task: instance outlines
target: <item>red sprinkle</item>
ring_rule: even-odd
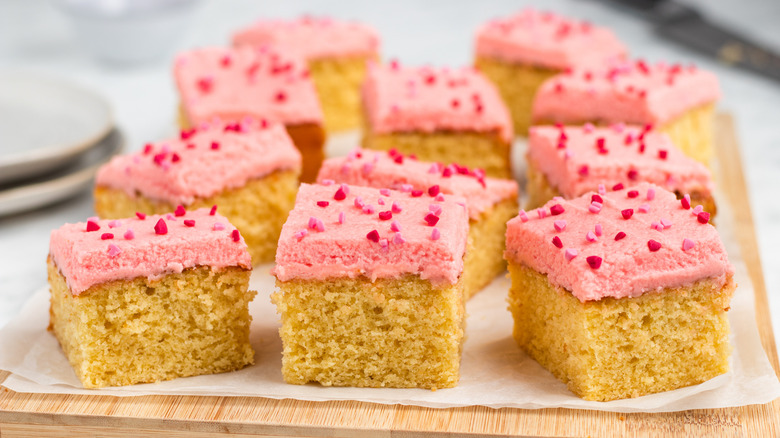
[[[590,256],[586,258],[586,260],[589,266],[593,269],[597,269],[601,266],[602,262],[602,258],[598,256]]]
[[[167,225],[164,220],[160,218],[154,227],[156,235],[163,235],[167,234],[168,230]]]
[[[651,239],[647,243],[648,247],[651,252],[655,252],[659,250],[661,247],[661,243]]]
[[[399,164],[403,164],[404,159],[403,155],[399,154],[395,156],[393,160],[394,160],[395,163]]]
[[[630,198],[634,198],[638,197],[639,193],[639,192],[635,190],[630,190],[632,191],[628,191],[627,196]]]
[[[631,218],[634,212],[634,210],[632,209],[625,209],[621,211],[622,217],[627,220]]]
[[[114,238],[114,235],[111,233],[103,233],[101,236],[101,240],[109,240]]]
[[[603,204],[603,199],[598,194],[594,194],[591,198],[591,202],[597,202]]]
[[[146,214],[141,212],[136,212],[135,215],[139,218],[137,219],[144,220],[146,218]]]
[[[317,201],[317,206],[322,207],[327,207],[329,204],[329,202],[327,201]]]
[[[206,93],[210,92],[212,90],[213,84],[213,79],[208,77],[204,78],[202,78],[198,80],[197,84],[201,92]]]
[[[217,205],[213,205],[211,209],[209,214],[212,216],[214,216],[216,213],[217,209]]]
[[[702,211],[703,212],[698,213],[697,218],[698,222],[704,224],[708,223],[710,218],[710,213]]]
[[[684,209],[690,209],[690,201],[688,197],[687,196],[682,198],[681,199],[681,204]]]
[[[196,132],[196,130],[195,129],[192,129],[188,130],[181,130],[180,133],[180,139],[182,140],[186,140],[193,136]]]
[[[344,200],[346,198],[346,194],[344,190],[340,187],[335,193],[334,195],[334,199],[340,201],[340,200]]]
[[[86,231],[89,232],[100,230],[100,227],[96,222],[92,221],[88,221],[86,227]]]
[[[432,213],[428,213],[425,217],[424,220],[427,222],[428,226],[434,226],[438,223],[439,219],[440,218]]]
[[[634,169],[630,169],[632,170],[629,170],[627,175],[630,180],[635,181],[638,177],[638,171]]]
[[[391,211],[381,211],[383,212],[379,212],[378,215],[381,220],[388,220],[392,219],[393,216]]]
[[[428,194],[433,197],[434,197],[440,193],[440,189],[439,185],[434,185],[428,188]]]
[[[558,204],[554,205],[550,207],[550,212],[553,216],[562,214],[565,211],[562,205]]]
[[[668,151],[666,150],[658,150],[659,158],[664,160],[667,159]]]
[[[612,188],[613,191],[618,191],[623,189],[624,187],[625,186],[621,183],[617,183],[619,184],[615,184]]]
[[[214,150],[218,150],[220,148],[220,144],[217,142],[215,141],[211,143],[211,149]]]
[[[442,177],[448,178],[452,176],[453,172],[451,168],[449,167],[445,167],[442,172]]]
[[[234,229],[231,234],[232,240],[235,242],[239,242],[241,237],[240,234],[239,230],[235,229]]]
[[[582,165],[578,170],[579,175],[583,176],[587,176],[589,172],[589,169],[587,165]]]
[[[626,233],[621,231],[617,233],[614,239],[616,241],[622,240],[622,239],[626,237]]]
[[[194,227],[196,223],[195,220],[188,219],[183,221],[184,225],[188,227]]]
[[[230,56],[226,55],[222,57],[220,62],[223,67],[229,67],[231,64],[231,60]]]
[[[377,230],[371,230],[366,236],[368,239],[376,243],[379,241],[379,234]]]
[[[147,155],[152,152],[153,148],[153,146],[151,143],[147,143],[144,147],[143,152],[144,155]]]
[[[177,162],[180,161],[180,157],[177,153],[173,153],[171,161],[173,162]]]
[[[563,244],[561,240],[558,236],[554,236],[552,240],[552,243],[558,248],[562,248],[563,246]]]
[[[458,108],[460,105],[460,103],[458,99],[453,99],[451,102],[452,109],[453,108]]]
[[[184,216],[186,213],[184,206],[180,205],[178,205],[175,210],[174,214],[178,217]]]
[[[422,196],[424,192],[421,190],[412,190],[411,192],[411,196],[414,197],[418,197]]]
[[[276,102],[277,102],[281,103],[286,101],[287,97],[286,93],[282,92],[284,91],[280,91],[276,93],[275,98]]]

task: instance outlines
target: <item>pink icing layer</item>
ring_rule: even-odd
[[[323,119],[321,107],[304,61],[298,57],[265,47],[258,49],[243,47],[234,49],[226,48],[204,48],[183,53],[177,57],[174,67],[174,75],[182,101],[183,109],[190,122],[196,124],[218,117],[224,120],[240,120],[246,116],[279,121],[287,125],[310,123],[321,124]]]
[[[663,124],[694,108],[716,101],[720,95],[717,78],[711,73],[696,68],[662,64],[649,65],[642,61],[614,63],[610,68],[578,68],[568,73],[562,73],[546,81],[538,90],[534,100],[532,118],[536,121],[550,121],[566,123],[581,123],[587,121],[598,121],[606,123]]]
[[[252,25],[240,30],[233,35],[233,46],[249,45],[256,47],[264,45],[274,45],[297,53],[307,60],[315,59],[360,56],[378,56],[379,46],[379,36],[375,30],[365,25],[354,22],[348,22],[325,18],[302,17],[294,20],[261,20]]]
[[[594,64],[609,60],[622,59],[626,54],[626,50],[610,30],[547,12],[541,12],[531,9],[526,9],[513,16],[492,20],[478,29],[476,39],[476,56],[499,59],[508,62],[528,64],[561,70],[583,64]]]
[[[652,184],[642,183],[634,187],[610,192],[600,196],[604,202],[599,212],[590,212],[593,192],[570,201],[556,198],[541,208],[542,214],[535,210],[518,216],[508,222],[506,259],[514,263],[523,264],[547,276],[551,283],[565,288],[582,302],[599,300],[606,297],[620,298],[637,296],[664,288],[683,286],[702,279],[713,279],[722,286],[734,272],[715,227],[701,221],[691,208],[685,209],[674,194]],[[600,267],[592,268],[587,259],[592,256],[601,257]],[[694,247],[684,249],[684,239],[689,239]],[[627,220],[622,212],[632,208],[632,214]],[[660,249],[651,251],[652,241],[660,244]],[[628,196],[631,191],[638,191],[638,196],[632,199]],[[650,208],[645,214],[639,208],[644,205]],[[654,190],[654,199],[648,199],[648,192]],[[619,232],[625,233],[625,237],[616,241]],[[560,239],[560,248],[555,245],[555,238]]]
[[[345,277],[352,278],[364,276],[372,280],[379,278],[396,278],[405,274],[418,275],[436,286],[456,283],[461,274],[468,230],[468,220],[464,198],[452,195],[433,196],[435,189],[415,198],[411,193],[342,184],[317,185],[302,184],[297,195],[296,204],[282,230],[277,251],[274,273],[278,280],[322,280]]]
[[[626,186],[640,182],[649,182],[683,194],[696,191],[706,194],[711,193],[713,186],[709,170],[702,164],[685,156],[665,134],[634,126],[614,125],[607,128],[587,128],[571,126],[562,127],[542,126],[532,127],[529,134],[528,159],[565,198],[572,198],[597,189],[600,183],[609,188],[620,182]]]
[[[132,154],[115,157],[100,169],[96,178],[96,185],[123,190],[133,198],[138,193],[149,198],[187,205],[198,199],[215,195],[227,189],[243,187],[251,179],[260,178],[278,170],[301,169],[301,156],[282,125],[275,123],[269,125],[253,120],[247,120],[241,123],[224,123],[217,121],[202,124],[199,128],[181,132],[180,137],[156,143],[148,143],[143,150]]]
[[[463,68],[455,70],[429,68],[405,68],[393,63],[384,67],[371,63],[362,90],[365,111],[372,130],[381,134],[416,131],[431,132],[439,130],[463,130],[481,132],[498,131],[505,141],[511,141],[512,131],[510,115],[494,86],[480,73],[471,68]]]
[[[127,280],[140,277],[154,279],[170,273],[179,273],[186,269],[199,266],[209,266],[217,269],[236,266],[251,270],[251,261],[245,242],[236,229],[221,214],[210,215],[210,209],[200,209],[177,216],[173,214],[149,216],[144,219],[132,218],[117,220],[103,220],[91,219],[86,223],[66,224],[50,233],[50,254],[70,288],[72,295],[77,296],[93,286],[114,280]],[[166,223],[167,234],[157,234],[155,227],[161,219]],[[193,221],[193,226],[186,226],[185,221]],[[96,223],[99,229],[92,231],[86,231],[94,228]]]
[[[387,188],[408,192],[412,190],[425,190],[434,185],[438,185],[442,193],[453,194],[466,198],[470,218],[477,220],[497,203],[518,197],[518,184],[513,180],[484,177],[484,172],[472,170],[466,167],[452,164],[445,166],[440,163],[423,162],[395,151],[388,153],[356,149],[346,157],[332,158],[325,161],[319,171],[318,182],[331,181],[353,185]]]

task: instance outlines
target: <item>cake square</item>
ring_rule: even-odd
[[[322,110],[305,61],[294,54],[264,46],[260,48],[243,47],[239,48],[205,48],[188,51],[177,56],[174,67],[174,76],[181,100],[180,125],[185,130],[220,117],[222,121],[241,122],[247,117],[283,123],[303,158],[302,181],[313,181],[324,156],[325,139]]]
[[[727,312],[734,289],[733,270],[721,241],[706,212],[693,213],[689,206],[661,187],[645,183],[629,188],[612,191],[603,195],[593,193],[568,201],[558,197],[541,208],[527,213],[522,212],[508,223],[506,252],[512,284],[509,294],[509,307],[515,322],[513,336],[522,349],[584,399],[603,401],[640,396],[701,383],[727,371],[730,350]],[[651,226],[654,221],[663,225],[659,228]],[[639,192],[639,197],[631,197],[630,192]]]
[[[479,28],[476,34],[475,52],[475,66],[496,85],[512,115],[515,134],[526,135],[531,122],[531,113],[534,95],[543,82],[553,76],[579,65],[591,65],[624,58],[627,51],[610,30],[587,22],[576,20],[549,12],[543,12],[528,8],[510,16],[491,20]]]
[[[488,176],[511,178],[510,148],[513,136],[510,115],[494,86],[481,74],[472,68],[451,69],[426,67],[418,68],[401,67],[396,61],[386,65],[370,64],[367,76],[362,89],[363,106],[366,124],[362,144],[363,148],[381,150],[395,149],[404,154],[413,154],[423,161],[437,161],[446,164],[457,163],[471,167],[484,169]]]
[[[595,67],[578,67],[549,79],[540,88],[534,100],[532,117],[534,124],[551,124],[555,122],[571,125],[587,123],[604,124],[622,123],[641,125],[652,125],[656,129],[669,135],[673,143],[687,155],[709,166],[712,156],[712,121],[715,104],[720,95],[717,78],[711,73],[692,66],[683,67],[679,64],[649,64],[642,60],[608,63]]]
[[[89,219],[87,223],[66,224],[51,233],[48,266],[51,301],[49,330],[56,336],[75,372],[85,388],[95,388],[153,382],[181,377],[225,372],[239,369],[254,362],[254,352],[249,343],[250,317],[247,306],[256,293],[247,289],[252,267],[246,245],[238,230],[223,217],[206,208],[178,215],[146,216],[117,220]]]
[[[301,156],[281,124],[247,119],[239,123],[227,123],[215,120],[181,132],[179,137],[145,145],[141,151],[116,157],[100,168],[96,176],[95,209],[99,217],[113,219],[133,216],[137,212],[156,214],[172,212],[179,207],[193,209],[218,205],[220,210],[240,231],[246,240],[254,264],[274,261],[277,240],[283,224],[294,203],[301,170]]]
[[[468,229],[468,218],[464,198],[438,193],[409,193],[343,184],[317,185],[301,184],[296,204],[282,230],[273,273],[276,277],[278,290],[271,297],[281,315],[280,333],[283,345],[282,375],[287,383],[298,384],[314,382],[329,386],[447,388],[458,384],[464,325],[463,285],[461,279]]]
[[[331,182],[379,188],[388,188],[409,193],[413,191],[426,192],[436,186],[442,194],[462,196],[466,199],[469,216],[469,234],[463,272],[465,298],[469,299],[507,269],[503,256],[505,241],[506,222],[518,213],[518,184],[513,180],[485,177],[484,172],[455,164],[445,166],[440,163],[419,161],[412,156],[405,155],[393,149],[387,152],[356,149],[345,157],[326,159],[318,175],[318,183]]]
[[[714,186],[709,169],[702,164],[688,157],[674,145],[666,134],[651,130],[649,125],[644,127],[633,125],[615,124],[609,127],[595,127],[587,123],[585,126],[536,126],[531,128],[527,153],[527,191],[529,196],[527,208],[538,208],[557,195],[570,200],[591,191],[602,191],[621,185],[625,187],[642,182],[655,184],[675,193],[680,199],[687,195],[692,206],[702,205],[703,210],[714,216],[717,208],[712,194]]]
[[[283,48],[287,51],[297,53],[307,61],[310,74],[316,88],[323,111],[325,128],[329,132],[357,129],[361,127],[360,94],[360,87],[364,79],[367,61],[376,61],[379,57],[379,36],[374,29],[361,23],[338,20],[326,17],[304,16],[293,20],[260,20],[236,32],[232,37],[233,45],[237,47],[245,45],[260,47],[267,45]]]

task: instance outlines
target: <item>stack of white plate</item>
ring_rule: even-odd
[[[0,72],[0,215],[8,215],[44,206],[75,195],[91,187],[97,168],[123,149],[123,136],[114,125],[110,106],[99,94],[62,80],[15,72]]]

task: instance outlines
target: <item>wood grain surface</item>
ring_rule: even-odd
[[[780,436],[780,398],[769,404],[735,408],[654,414],[631,414],[561,409],[528,410],[475,407],[440,409],[343,401],[313,402],[245,397],[155,396],[128,397],[22,394],[0,387],[0,437],[80,437],[87,436],[120,437],[135,436],[196,438],[219,435],[230,435],[234,437],[278,436],[404,437],[409,436],[454,437],[481,435],[520,436],[641,436],[645,437],[700,436]],[[779,369],[766,292],[733,119],[728,115],[719,114],[716,125],[718,163],[721,188],[734,208],[737,235],[755,290],[757,322],[763,346],[777,375]],[[0,370],[0,383],[8,374]]]

